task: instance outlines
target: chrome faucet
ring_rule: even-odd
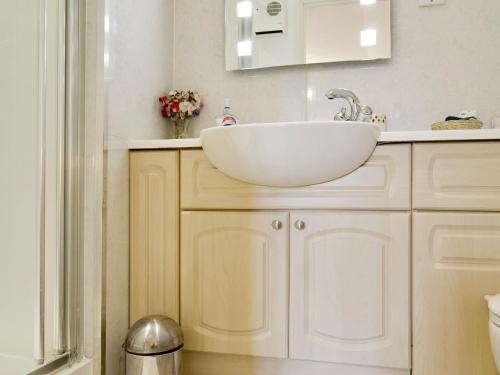
[[[348,103],[350,107],[350,111],[347,115],[347,107],[342,107],[341,111],[334,116],[335,121],[357,121],[368,122],[370,119],[373,112],[370,107],[365,105],[361,105],[359,100],[357,96],[351,91],[346,89],[338,88],[336,89],[331,89],[325,94],[328,99],[333,100],[339,98],[345,99]]]

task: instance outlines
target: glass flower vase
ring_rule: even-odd
[[[173,120],[174,130],[174,137],[177,139],[182,139],[187,138],[187,131],[189,123],[189,119],[175,119],[177,120]]]

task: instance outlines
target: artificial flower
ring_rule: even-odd
[[[163,117],[172,119],[175,123],[178,120],[185,120],[191,117],[199,115],[203,106],[203,100],[201,96],[197,91],[189,90],[170,90],[168,95],[160,97],[159,100],[161,108],[161,113]]]

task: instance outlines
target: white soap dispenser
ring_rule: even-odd
[[[237,121],[236,117],[231,114],[231,110],[230,99],[226,97],[224,107],[223,114],[222,118],[218,119],[218,122],[217,120],[219,126],[227,126],[236,125]]]
[[[495,129],[500,129],[500,111],[499,111],[495,113],[491,121],[491,127]]]

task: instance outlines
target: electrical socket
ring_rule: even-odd
[[[441,5],[445,5],[446,1],[447,0],[419,0],[419,6],[422,7],[427,7]]]

